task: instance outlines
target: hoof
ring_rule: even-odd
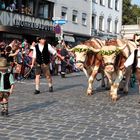
[[[93,92],[88,92],[87,95],[89,96],[93,95]]]
[[[112,93],[108,93],[108,96],[112,98],[113,94]]]
[[[128,91],[124,91],[122,92],[126,95],[128,95]]]
[[[123,91],[123,88],[119,88],[119,91]]]
[[[115,102],[117,101],[117,97],[116,96],[112,96],[112,102],[116,103]]]
[[[111,100],[112,98],[112,102],[116,103],[116,101],[120,99],[120,96],[112,95]]]
[[[93,90],[87,90],[87,95],[89,96],[93,95]]]
[[[105,90],[110,90],[110,87],[106,87]]]

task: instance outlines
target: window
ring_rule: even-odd
[[[100,0],[100,5],[104,5],[104,0]]]
[[[86,25],[87,23],[87,14],[86,13],[82,13],[82,25]]]
[[[107,32],[111,32],[112,31],[111,28],[112,28],[111,23],[111,18],[108,18],[107,23]]]
[[[96,25],[95,26],[96,20],[96,15],[93,15],[92,18],[92,29],[93,29],[97,28],[95,27]]]
[[[92,0],[92,2],[97,3],[97,0]]]
[[[44,18],[48,18],[48,14],[49,10],[48,8],[49,8],[48,4],[40,4],[39,7],[39,17]]]
[[[75,10],[73,10],[72,21],[75,23],[77,23],[77,16],[78,12]]]
[[[115,0],[115,10],[119,10],[119,0]]]
[[[118,33],[118,20],[115,20],[115,33]]]
[[[104,18],[105,17],[101,16],[99,18],[99,30],[102,31],[103,31]]]
[[[61,11],[62,9],[61,14],[62,19],[67,19],[67,8],[66,7],[62,7]]]
[[[108,8],[112,8],[112,0],[108,0]]]

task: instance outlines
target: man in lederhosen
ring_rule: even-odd
[[[35,64],[35,90],[34,94],[39,94],[40,92],[39,88],[40,86],[40,79],[41,71],[42,71],[48,81],[49,91],[49,92],[53,92],[52,77],[51,78],[49,63],[50,65],[50,53],[55,56],[57,56],[61,59],[64,59],[64,57],[63,57],[57,53],[55,49],[49,44],[46,41],[46,37],[42,36],[43,37],[38,37],[37,41],[39,42],[35,45],[35,46],[33,50],[33,54],[32,61],[31,69]]]

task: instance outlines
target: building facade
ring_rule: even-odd
[[[40,0],[3,0],[3,4],[1,1],[0,6],[0,28],[1,40],[8,40],[19,39],[21,40],[26,38],[29,41],[35,40],[36,37],[42,35],[46,36],[49,38],[53,38],[55,37],[53,24],[52,20],[54,7],[54,2],[50,1]]]
[[[3,0],[4,4],[0,3],[0,29],[1,39],[7,39],[18,38],[20,39],[25,38],[31,40],[40,35],[45,35],[53,39],[57,36],[58,38],[59,36],[63,37],[65,41],[78,43],[82,41],[86,40],[92,37],[99,37],[105,39],[109,37],[117,37],[120,35],[122,19],[122,0],[76,0],[78,1],[72,0]],[[55,35],[55,30],[57,25],[61,25],[60,26],[61,31]],[[66,21],[62,24],[58,24],[53,21],[60,20]]]
[[[122,0],[92,0],[92,25],[91,36],[97,36],[101,38],[107,38],[118,37],[120,36],[122,21]]]
[[[140,35],[140,18],[137,18],[137,24],[131,25],[122,25],[122,29],[121,32],[122,38],[127,38],[125,39],[133,40],[134,39],[134,35],[136,34]]]
[[[112,38],[116,37],[120,37],[122,21],[122,0],[79,0],[78,3],[73,0],[65,1],[67,0],[57,0],[55,1],[54,10],[54,17],[58,19],[64,19],[68,21],[66,24],[62,25],[64,37],[65,39],[65,36],[73,36],[76,40],[76,41],[80,40],[89,38],[94,37],[98,37],[102,39]]]
[[[92,15],[91,10],[92,12],[91,0],[78,0],[77,2],[74,0],[56,0],[56,2],[54,8],[54,17],[59,19],[63,19],[67,21],[67,23],[62,25],[61,28],[62,26],[64,40],[73,42],[74,41],[82,41],[90,38],[91,36],[91,17]]]

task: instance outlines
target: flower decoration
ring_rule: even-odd
[[[79,52],[79,53],[88,51],[88,49],[84,48],[75,48],[74,50],[75,52]]]
[[[115,50],[106,50],[108,51],[104,50],[101,50],[99,53],[102,55],[108,55],[109,56],[115,53],[116,55],[120,53],[120,50],[118,48]]]

